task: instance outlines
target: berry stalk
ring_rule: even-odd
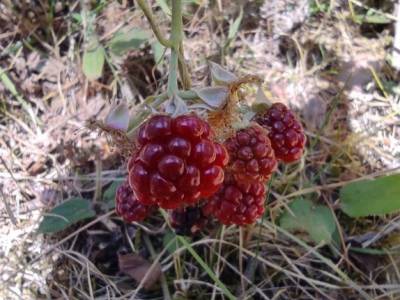
[[[177,93],[178,89],[177,75],[178,69],[179,49],[182,39],[183,26],[182,21],[182,7],[181,0],[172,0],[172,17],[171,40],[171,56],[169,68],[168,85],[167,92],[170,97]]]

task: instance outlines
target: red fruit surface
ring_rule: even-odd
[[[264,206],[266,195],[266,190],[264,184],[258,181],[248,182],[239,181],[235,180],[233,176],[227,175],[221,188],[217,193],[210,197],[203,208],[204,215],[209,216],[213,216],[226,225],[236,224],[241,226],[253,223],[264,214]]]
[[[197,116],[193,115],[183,115],[173,118],[169,116],[159,115],[153,116],[139,128],[137,139],[138,150],[131,158],[128,164],[129,182],[132,189],[140,202],[146,205],[158,205],[163,208],[173,209],[198,202],[201,197],[208,197],[217,191],[223,182],[224,176],[223,168],[229,161],[228,154],[224,146],[213,141],[213,133],[209,125]]]
[[[121,216],[125,222],[130,223],[144,220],[155,208],[152,206],[146,206],[142,204],[142,203],[138,201],[129,185],[128,181],[126,181],[118,187],[116,194],[116,210],[117,214]]]
[[[258,125],[253,125],[253,126],[240,130],[233,136],[228,139],[224,143],[229,154],[230,160],[229,165],[235,179],[239,181],[246,181],[251,182],[259,180],[267,180],[276,168],[277,162],[266,131]]]
[[[300,159],[303,153],[306,140],[302,126],[300,122],[296,118],[292,111],[290,111],[283,103],[275,103],[262,115],[257,117],[256,120],[259,124],[268,130],[272,146],[275,152],[276,158],[285,162],[288,163],[296,161]]]

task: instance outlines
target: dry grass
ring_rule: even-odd
[[[165,90],[166,64],[156,66],[149,46],[131,52],[115,64],[112,71],[108,66],[99,82],[87,82],[81,70],[83,28],[74,22],[74,16],[82,10],[82,2],[70,1],[68,5],[55,1],[28,1],[27,5],[13,4],[11,0],[0,3],[0,117],[0,193],[2,208],[0,218],[0,252],[1,278],[0,299],[229,299],[229,294],[236,299],[400,299],[399,214],[351,220],[338,210],[338,189],[346,183],[363,178],[397,172],[400,165],[400,147],[398,75],[386,61],[393,34],[391,25],[367,25],[354,22],[354,15],[366,12],[361,6],[372,7],[391,19],[393,4],[389,1],[312,1],[312,15],[308,1],[250,1],[245,5],[242,25],[235,39],[226,47],[229,24],[238,15],[240,7],[228,1],[216,1],[216,5],[189,5],[186,11],[193,16],[186,19],[185,55],[190,65],[194,86],[201,86],[210,82],[205,60],[210,59],[224,64],[239,75],[256,74],[265,79],[264,90],[271,99],[285,101],[298,112],[304,122],[308,139],[307,154],[299,164],[281,168],[270,184],[267,214],[253,228],[223,227],[215,226],[196,238],[184,240],[171,234],[163,211],[141,224],[125,225],[110,211],[99,210],[97,217],[54,236],[42,236],[35,233],[43,212],[75,194],[98,202],[96,190],[124,177],[123,158],[108,146],[106,138],[84,127],[90,117],[103,118],[113,102],[125,98],[133,108],[149,95]],[[305,234],[290,233],[275,225],[279,215],[298,195],[328,205],[335,214],[342,246],[340,251],[321,245],[314,245]],[[127,1],[115,2],[99,1],[96,24],[101,41],[106,41],[119,28],[126,24],[141,27],[148,27],[140,12]],[[135,253],[148,258],[154,266],[160,263],[163,273],[160,284],[149,290],[141,288],[150,272],[139,283],[118,271],[118,254]],[[380,249],[391,248],[393,252],[376,251],[367,253],[355,252],[352,247]],[[161,23],[167,25],[168,19],[159,8],[156,14]]]

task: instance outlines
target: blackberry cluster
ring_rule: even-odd
[[[236,180],[250,182],[267,180],[276,168],[277,162],[266,131],[261,127],[257,125],[253,125],[253,126],[240,130],[233,136],[226,140],[225,145],[228,151],[230,158],[230,166],[232,173]]]
[[[174,118],[163,115],[155,115],[141,126],[137,138],[139,149],[131,158],[128,167],[130,185],[139,201],[145,205],[156,205],[168,209],[174,209],[196,203],[203,197],[207,197],[215,193],[222,184],[224,177],[223,167],[227,164],[229,158],[224,146],[213,141],[213,132],[207,123],[195,115],[184,115]]]
[[[302,156],[306,140],[302,126],[300,122],[296,118],[292,111],[290,111],[283,103],[274,103],[265,113],[256,117],[256,122],[268,130],[271,143],[275,153],[276,158],[284,162],[289,163],[296,161]]]
[[[235,224],[241,226],[253,223],[263,215],[266,195],[266,182],[276,169],[278,160],[288,163],[298,160],[303,153],[306,140],[301,124],[287,107],[281,103],[275,103],[264,113],[256,117],[253,125],[238,131],[222,144],[214,142],[214,133],[207,123],[194,114],[179,116],[175,118],[164,115],[154,115],[140,127],[137,136],[137,150],[131,157],[128,163],[128,181],[119,188],[116,195],[117,211],[127,222],[143,220],[155,207],[170,209],[170,223],[178,235],[193,235],[204,227],[211,216],[227,225]]]
[[[123,184],[118,187],[116,194],[116,210],[117,214],[121,216],[125,222],[129,223],[134,222],[142,221],[154,210],[154,206],[147,206],[142,204],[135,196],[127,181],[126,180]]]

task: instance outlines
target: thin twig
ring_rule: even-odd
[[[13,225],[15,226],[17,225],[17,221],[8,202],[2,190],[0,190],[1,196],[2,199],[8,215]]]

